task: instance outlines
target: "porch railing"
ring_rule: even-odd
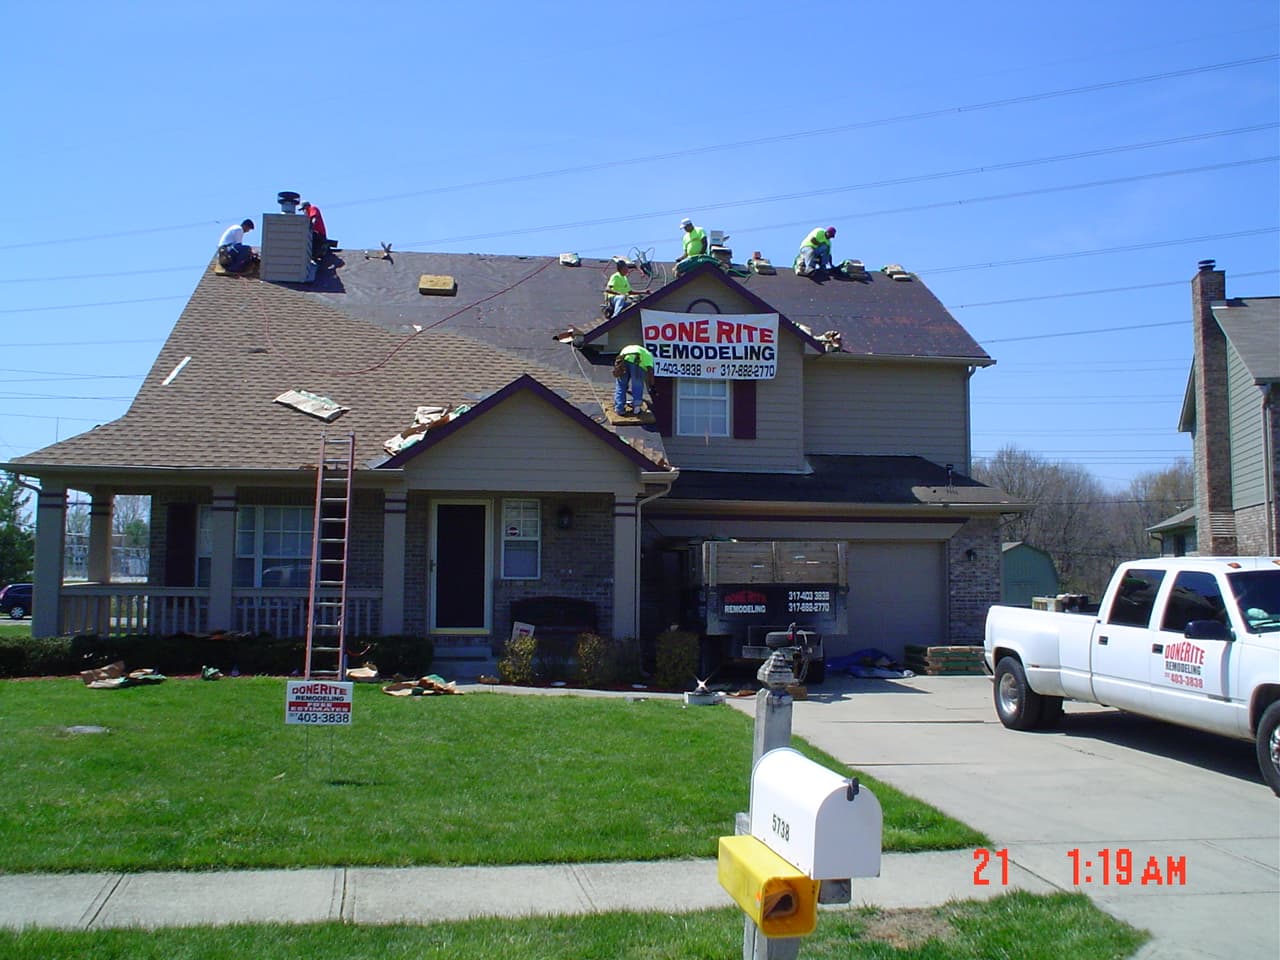
[[[137,584],[84,584],[63,586],[61,597],[61,632],[65,634],[92,634],[102,636],[120,636],[132,634],[166,635],[207,632],[208,616],[207,589],[154,587]]]
[[[64,584],[61,594],[61,632],[65,634],[91,634],[100,636],[196,634],[209,632],[209,602],[207,588],[176,588],[123,584]],[[267,633],[283,637],[305,636],[308,598],[306,589],[234,589],[232,630],[249,634]],[[348,590],[347,636],[374,636],[380,630],[381,592],[377,590]]]

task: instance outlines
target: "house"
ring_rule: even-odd
[[[1056,596],[1060,591],[1060,583],[1053,559],[1047,552],[1022,541],[1011,541],[1002,544],[1001,592],[1001,603],[1014,606],[1031,607],[1033,597]]]
[[[1162,554],[1198,553],[1205,555],[1280,555],[1280,507],[1276,499],[1280,481],[1280,418],[1275,407],[1280,400],[1280,297],[1226,298],[1226,274],[1211,260],[1203,260],[1192,282],[1193,359],[1177,428],[1192,435],[1195,488],[1195,506],[1154,526],[1148,531],[1161,540]]]
[[[647,296],[608,321],[601,317],[608,260],[338,250],[312,280],[294,249],[271,239],[293,234],[289,212],[263,215],[263,273],[302,280],[282,283],[205,271],[130,408],[120,419],[17,459],[5,467],[39,479],[35,635],[87,631],[305,633],[316,471],[322,436],[354,436],[356,460],[346,575],[348,633],[430,635],[441,661],[485,660],[502,651],[519,601],[555,597],[587,602],[603,636],[649,638],[673,622],[697,628],[690,586],[691,557],[707,538],[838,540],[849,544],[850,636],[828,638],[829,653],[871,646],[900,653],[905,643],[980,643],[985,609],[999,597],[1000,515],[1020,509],[1006,494],[970,479],[969,378],[992,361],[916,276],[900,271],[826,280],[701,263],[665,283],[669,265],[648,265]],[[611,365],[618,348],[643,341],[667,356],[679,376],[659,376],[653,423],[613,422]],[[111,583],[108,548],[112,497],[123,493],[151,496],[151,567],[146,584]],[[88,584],[61,582],[66,490],[85,490],[92,498]],[[418,408],[429,406],[436,422],[411,429]]]

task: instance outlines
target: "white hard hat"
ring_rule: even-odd
[[[680,227],[692,226],[692,220],[689,218],[685,218],[680,221]]]

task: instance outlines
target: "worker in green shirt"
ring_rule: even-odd
[[[695,226],[690,218],[683,218],[679,224],[684,233],[683,242],[683,253],[676,259],[677,263],[690,257],[706,254],[708,250],[708,242],[705,230]]]
[[[830,269],[832,265],[831,242],[836,234],[836,229],[833,225],[825,228],[816,228],[808,234],[802,242],[796,265],[796,273],[803,276],[810,274],[819,269]]]
[[[644,389],[647,385],[652,399],[654,387],[654,359],[650,351],[640,345],[627,345],[619,352],[614,365],[615,384],[614,409],[617,415],[637,414],[641,411]],[[631,396],[631,404],[626,404],[628,388]]]
[[[627,307],[628,297],[632,292],[632,288],[627,276],[631,269],[630,265],[626,260],[619,258],[615,260],[615,271],[608,281],[605,292],[611,306],[609,317],[615,316]]]

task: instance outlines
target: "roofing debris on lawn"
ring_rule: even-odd
[[[126,674],[124,661],[117,661],[104,667],[82,671],[80,676],[87,689],[116,689],[138,685],[162,683],[168,678],[151,668],[140,668]]]

